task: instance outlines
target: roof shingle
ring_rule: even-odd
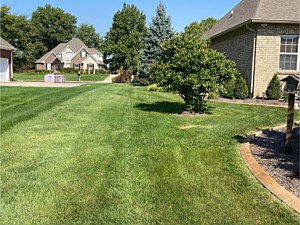
[[[13,51],[17,49],[14,47],[4,39],[1,37],[0,38],[0,49],[10,50]]]
[[[242,25],[246,23],[254,22],[283,23],[300,23],[300,0],[243,0],[224,16],[224,17],[202,36],[203,39],[212,38]]]

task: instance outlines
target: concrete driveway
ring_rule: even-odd
[[[59,83],[41,82],[0,82],[0,86],[12,86],[29,87],[73,87],[80,86],[84,84],[88,84],[85,82],[73,82]]]
[[[77,81],[71,82],[60,83],[42,82],[15,82],[17,81],[11,82],[0,82],[0,86],[12,86],[31,87],[75,87],[80,86],[85,84],[98,83],[112,83],[112,79],[118,75],[110,75],[110,76],[105,79],[106,80],[95,82],[75,82]]]

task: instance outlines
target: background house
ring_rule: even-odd
[[[103,54],[94,48],[88,48],[81,40],[77,38],[73,38],[72,40],[67,43],[62,43],[60,44],[36,61],[36,69],[38,70],[59,71],[63,68],[73,68],[82,70],[89,73],[95,73],[95,70],[102,68],[106,65],[103,62]]]
[[[300,0],[243,0],[229,12],[216,24],[201,37],[205,39],[209,38],[213,41],[211,47],[225,54],[228,58],[236,62],[237,67],[246,78],[248,87],[252,97],[261,96],[265,92],[270,81],[276,72],[280,79],[289,74],[300,74],[300,16]]]
[[[7,82],[12,80],[13,78],[13,59],[12,52],[17,49],[14,48],[14,47],[1,37],[0,38],[0,82]]]

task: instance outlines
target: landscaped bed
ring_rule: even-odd
[[[300,224],[300,217],[293,211],[268,192],[253,176],[244,164],[239,152],[239,141],[257,129],[284,124],[286,120],[286,109],[273,107],[242,105],[213,102],[208,102],[209,110],[207,116],[179,116],[184,106],[180,96],[157,92],[149,92],[143,87],[115,84],[92,84],[68,89],[56,88],[1,87],[1,143],[1,224],[231,224]]]
[[[44,81],[44,79],[45,73],[14,73],[14,80],[17,81]],[[110,75],[102,74],[81,74],[80,79],[80,81],[101,81],[107,78]],[[78,79],[78,75],[76,74],[63,74],[65,77],[67,82],[70,81],[77,81]]]

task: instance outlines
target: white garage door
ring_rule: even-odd
[[[0,82],[8,82],[9,80],[9,70],[8,59],[6,58],[0,58]]]

